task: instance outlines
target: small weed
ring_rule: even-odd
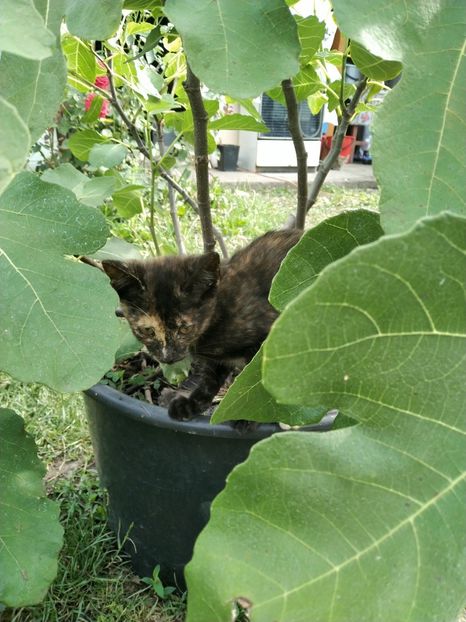
[[[189,373],[191,365],[191,357],[189,356],[180,361],[173,364],[160,364],[164,377],[169,384],[177,386],[184,380],[186,379]]]
[[[106,384],[116,389],[120,389],[123,383],[124,369],[118,370],[114,370],[112,369],[106,373],[104,377],[101,381],[102,384]]]
[[[146,367],[146,369],[141,371],[140,373],[134,374],[127,381],[129,386],[140,387],[145,386],[148,382],[149,377],[149,373],[154,371],[152,368],[148,368],[149,372],[148,372]],[[151,383],[153,390],[156,392],[160,385],[160,380],[158,379]]]
[[[160,565],[156,565],[153,571],[152,577],[145,577],[141,580],[148,585],[157,596],[164,600],[168,598],[172,595],[176,588],[169,586],[164,586],[159,576],[160,570]]]

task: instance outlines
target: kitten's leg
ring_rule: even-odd
[[[222,364],[211,361],[202,361],[195,364],[193,372],[180,387],[180,395],[175,396],[169,405],[168,410],[169,416],[178,420],[188,420],[206,410],[231,371],[231,368]],[[193,390],[188,397],[182,393],[187,389]]]

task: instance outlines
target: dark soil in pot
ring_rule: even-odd
[[[150,576],[156,563],[161,565],[160,575],[165,584],[184,587],[183,568],[191,558],[195,540],[209,518],[210,505],[215,496],[223,489],[227,475],[239,463],[246,459],[253,444],[281,430],[278,424],[262,424],[250,430],[242,430],[229,424],[211,425],[207,416],[202,415],[188,422],[170,420],[166,409],[124,394],[109,386],[98,384],[85,392],[85,402],[100,480],[109,493],[109,524],[122,540],[127,535],[124,547],[131,557],[134,570],[141,576]],[[148,370],[135,393],[146,394],[149,385],[156,395],[165,384],[155,370]],[[302,430],[325,431],[331,428],[334,416],[328,416],[318,424]],[[126,377],[143,372],[145,368],[139,371],[128,363]]]
[[[169,390],[170,394],[188,374],[190,364],[188,359],[169,366],[161,366],[146,352],[140,351],[127,358],[120,359],[101,381],[100,384],[105,384],[120,391],[125,394],[156,405],[167,406],[164,402],[164,392]],[[212,407],[208,409],[204,415],[209,415],[221,399],[236,375],[232,373],[213,401]]]

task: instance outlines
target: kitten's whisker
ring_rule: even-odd
[[[132,304],[130,305],[139,311],[144,315],[147,317],[150,317],[149,314],[140,307],[134,304],[134,303],[130,303]]]

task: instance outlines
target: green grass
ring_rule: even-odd
[[[296,189],[291,186],[267,186],[256,188],[245,185],[221,187],[218,181],[213,180],[211,188],[213,222],[221,231],[230,253],[246,244],[256,236],[270,229],[282,228],[290,215],[295,213]],[[316,203],[307,216],[306,227],[314,226],[323,220],[344,210],[362,208],[377,209],[379,192],[374,190],[349,189],[338,186],[325,186]],[[107,212],[113,234],[135,244],[147,255],[153,254],[153,247],[148,227],[149,217],[147,210],[129,220],[119,219],[109,208]],[[165,253],[176,253],[176,247],[170,219],[166,193],[161,189],[156,205],[155,228],[159,243]],[[199,220],[189,207],[177,199],[177,207],[183,236],[189,253],[202,252],[202,241]]]
[[[32,434],[38,447],[39,455],[49,469],[59,469],[61,463],[86,462],[92,460],[92,451],[90,439],[84,412],[83,400],[80,394],[60,394],[50,390],[47,386],[21,384],[3,374],[0,378],[0,405],[14,410],[24,418],[27,430]]]
[[[59,501],[61,509],[60,515],[65,534],[63,549],[60,553],[58,575],[42,604],[36,606],[7,611],[0,615],[1,622],[180,622],[184,616],[184,600],[178,595],[165,602],[155,597],[145,583],[132,573],[127,559],[121,549],[121,544],[106,525],[106,495],[99,487],[81,394],[61,395],[43,386],[21,384],[2,374],[0,378],[0,406],[11,408],[24,417],[27,431],[35,438],[40,457],[47,466],[46,486],[49,496]]]
[[[65,530],[65,542],[59,558],[59,569],[57,578],[51,587],[44,602],[39,606],[20,609],[9,613],[6,619],[13,622],[173,622],[182,620],[184,605],[180,597],[175,597],[168,602],[160,601],[152,595],[146,585],[131,573],[128,563],[114,537],[107,529],[104,493],[99,490],[96,476],[92,469],[80,468],[56,481],[52,495],[61,502],[61,521]]]
[[[43,603],[37,606],[4,612],[0,617],[3,622],[181,622],[184,618],[185,602],[179,595],[163,602],[132,572],[117,539],[107,528],[105,494],[99,489],[81,395],[60,395],[43,386],[22,384],[2,375],[0,379],[0,405],[11,408],[24,417],[27,431],[36,439],[40,457],[47,467],[46,487],[49,495],[61,503],[61,519],[65,532],[65,541],[59,560],[58,574]],[[290,187],[263,187],[256,189],[241,187],[220,189],[219,184],[213,184],[213,218],[224,234],[230,252],[267,230],[283,226],[289,214],[294,212],[295,190]],[[375,191],[351,190],[327,186],[308,217],[308,226],[313,226],[322,220],[345,209],[376,208],[379,194]],[[147,232],[147,214],[139,215],[128,221],[117,219],[108,210],[107,214],[115,234],[134,242],[148,254],[151,250],[150,237]],[[177,204],[189,252],[200,252],[202,244],[198,220],[183,204]],[[158,237],[166,251],[174,250],[173,236],[167,217],[168,206],[160,205],[157,212],[156,225]]]

